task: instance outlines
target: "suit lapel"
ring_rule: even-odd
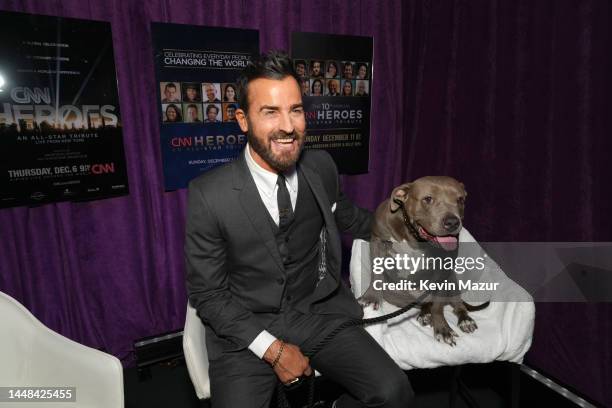
[[[333,215],[330,210],[331,206],[323,185],[319,175],[313,171],[309,167],[305,165],[301,165],[300,167],[304,176],[304,177],[309,185],[322,212],[326,226],[333,225],[332,219]]]
[[[327,241],[327,267],[328,275],[330,275],[336,280],[334,288],[339,280],[338,272],[339,258],[341,251],[339,240],[339,234],[335,223],[334,216],[331,211],[331,205],[319,174],[310,168],[307,164],[301,163],[300,168],[306,180],[310,187],[321,210],[323,216],[328,238]]]
[[[254,181],[245,161],[244,154],[240,153],[238,157],[234,162],[234,188],[240,190],[239,199],[243,210],[248,217],[254,229],[260,236],[263,242],[281,271],[285,271],[275,238],[273,229],[267,217],[268,211],[262,201]]]

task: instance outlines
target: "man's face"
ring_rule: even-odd
[[[241,109],[236,110],[239,124],[243,132],[247,133],[251,151],[256,162],[265,169],[275,172],[287,170],[297,162],[304,142],[306,124],[300,88],[293,77],[288,76],[281,80],[260,78],[250,82],[248,86],[248,115]]]
[[[300,77],[306,76],[305,75],[305,65],[302,63],[297,63],[296,66],[296,74]]]
[[[312,75],[315,76],[319,76],[321,72],[321,63],[318,61],[314,61],[312,67]]]
[[[208,99],[210,101],[214,101],[216,97],[216,91],[213,85],[209,84],[208,83],[205,87],[205,91]]]
[[[218,112],[216,108],[217,107],[211,107],[207,112],[207,117],[209,121],[215,121],[217,117]]]
[[[228,107],[226,113],[227,111],[227,118],[229,121],[233,121],[236,119],[235,115],[236,111],[235,108],[231,107]]]
[[[345,78],[352,78],[353,72],[353,68],[351,64],[346,64],[344,67],[344,74]]]
[[[198,114],[197,109],[193,107],[189,107],[187,111],[187,113],[189,120],[193,122],[197,120],[198,118]]]
[[[357,90],[360,95],[361,95],[365,94],[366,90],[365,89],[365,84],[362,82],[361,81],[358,85],[358,89]]]
[[[164,90],[164,95],[167,100],[171,100],[172,101],[176,100],[176,87],[174,86],[166,86]]]
[[[330,93],[337,93],[338,91],[338,83],[335,81],[330,81],[329,83],[329,87]]]
[[[194,101],[196,98],[197,94],[195,89],[191,87],[190,87],[186,89],[186,93],[187,97],[190,101]]]
[[[310,88],[310,84],[308,80],[303,80],[301,83],[302,87],[302,91],[303,95],[308,95],[309,93]]]

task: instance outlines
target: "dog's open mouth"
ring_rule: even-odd
[[[438,236],[430,234],[428,231],[424,229],[421,225],[417,224],[417,229],[420,236],[424,239],[442,248],[447,251],[452,251],[456,249],[458,244],[458,236],[456,235]]]

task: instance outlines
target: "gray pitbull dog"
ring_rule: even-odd
[[[370,259],[392,257],[400,253],[407,253],[416,256],[423,252],[424,247],[430,248],[428,255],[441,256],[458,253],[458,236],[461,229],[464,212],[466,192],[463,184],[451,177],[437,176],[427,176],[399,186],[392,191],[391,197],[380,204],[375,213],[370,246]],[[477,328],[476,322],[468,315],[469,311],[483,310],[490,302],[477,306],[472,306],[462,301],[458,291],[438,291],[430,297],[428,302],[422,304],[418,319],[423,326],[432,325],[435,339],[454,346],[457,334],[449,325],[444,316],[443,311],[445,305],[450,304],[458,320],[458,325],[463,332],[472,334]],[[373,286],[375,279],[381,279],[373,271],[370,285],[359,301],[364,306],[371,304],[376,310],[383,300],[398,307],[402,307],[412,302],[422,294],[425,290],[375,290]],[[396,270],[385,270],[382,275],[385,282],[397,282],[406,275]],[[422,270],[412,276],[413,279],[432,279],[432,271]],[[452,271],[441,277],[448,281],[457,281]],[[434,274],[440,275],[438,270]]]

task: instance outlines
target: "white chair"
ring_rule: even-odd
[[[210,398],[210,381],[208,373],[209,366],[208,355],[205,342],[205,328],[197,314],[195,309],[187,302],[186,318],[183,335],[183,347],[186,363],[190,377],[197,395],[199,399],[205,399]]]
[[[43,406],[72,406],[80,408],[124,408],[123,370],[120,361],[113,356],[77,343],[47,328],[17,301],[0,291],[0,377],[0,384],[4,387],[76,387],[76,403],[64,403],[58,402],[45,404],[40,402],[14,404],[23,408],[39,408]]]
[[[205,342],[205,328],[197,314],[195,309],[187,302],[186,320],[183,335],[183,347],[185,359],[191,381],[199,399],[205,399],[210,398],[210,381],[208,372],[209,366],[208,355]],[[315,376],[320,376],[319,372],[315,371]]]

